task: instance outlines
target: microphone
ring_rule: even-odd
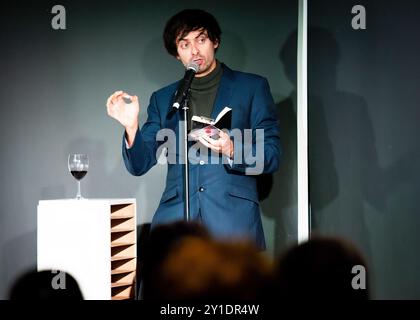
[[[179,109],[179,108],[184,101],[190,88],[193,79],[195,75],[198,71],[199,70],[199,66],[196,62],[192,61],[186,66],[186,71],[184,77],[181,81],[177,90],[176,93],[175,99],[173,104],[173,108]]]

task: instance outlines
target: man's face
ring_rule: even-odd
[[[216,66],[215,54],[215,50],[218,46],[218,43],[213,43],[208,37],[207,30],[199,29],[201,30],[192,31],[188,33],[185,37],[177,39],[177,50],[178,54],[177,59],[181,61],[185,67],[187,65],[192,61],[196,62],[199,66],[199,70],[196,75],[196,77],[202,77],[210,73]]]

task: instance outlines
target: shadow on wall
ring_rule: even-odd
[[[308,101],[309,169],[311,216],[311,230],[323,233],[340,235],[353,240],[366,256],[370,256],[369,234],[366,228],[363,204],[365,200],[373,202],[375,206],[381,207],[381,201],[373,195],[371,183],[380,175],[371,120],[365,100],[357,95],[337,89],[336,72],[340,56],[338,43],[328,30],[320,28],[309,28],[308,33]],[[297,31],[294,31],[288,38],[280,51],[280,56],[286,75],[295,88],[286,99],[277,103],[282,147],[284,151],[280,169],[271,177],[265,177],[265,181],[272,179],[273,193],[279,196],[268,198],[262,206],[277,208],[271,217],[275,222],[275,251],[278,255],[291,240],[296,239],[297,219],[297,122],[296,118],[297,90],[296,58],[297,54]]]
[[[363,206],[369,181],[368,177],[378,172],[371,167],[377,168],[378,164],[371,121],[364,99],[351,93],[337,90],[336,75],[339,58],[339,47],[334,37],[328,30],[320,28],[308,28],[308,120],[309,170],[311,217],[311,230],[329,234],[336,234],[352,240],[361,248],[366,256],[370,256],[369,237],[365,224],[364,210]],[[282,141],[286,149],[283,167],[273,179],[279,181],[278,198],[276,207],[280,209],[276,224],[277,234],[286,233],[279,224],[285,219],[284,213],[290,205],[296,203],[296,167],[297,163],[296,144],[296,94],[297,80],[296,71],[297,33],[295,30],[289,37],[280,52],[280,57],[288,77],[295,87],[288,98],[278,103],[280,124],[282,129]]]
[[[296,123],[296,90],[293,90],[287,98],[276,103],[278,117],[280,129],[280,141],[282,152],[279,170],[273,174],[262,175],[258,177],[257,185],[260,199],[264,214],[274,221],[274,251],[275,255],[279,255],[293,243],[297,242],[297,146]],[[296,86],[296,66],[297,48],[290,39],[295,35],[292,34],[281,49],[279,57],[283,64],[284,71],[289,80]]]
[[[384,212],[386,200],[394,188],[410,178],[410,172],[414,172],[413,159],[418,159],[420,152],[414,152],[398,161],[388,168],[381,168],[379,164],[374,133],[367,103],[363,97],[337,88],[337,66],[340,60],[340,48],[333,34],[326,29],[310,27],[308,34],[308,81],[309,167],[311,214],[311,230],[317,233],[337,235],[350,239],[360,248],[366,257],[371,258],[371,236],[366,225],[366,202],[380,212]],[[281,130],[281,140],[284,151],[281,168],[273,177],[273,188],[278,197],[272,197],[263,204],[280,209],[273,218],[276,222],[276,248],[282,247],[290,235],[290,228],[295,222],[294,216],[296,200],[296,89],[287,98],[278,103],[278,107]],[[287,75],[296,88],[296,46],[297,33],[293,32],[281,50],[280,56]],[[401,171],[401,168],[409,169]]]
[[[375,138],[372,125],[372,121],[366,101],[363,97],[354,94],[337,88],[337,69],[341,56],[339,44],[332,33],[326,29],[311,27],[309,31],[308,53],[309,125],[310,188],[312,231],[328,234],[339,235],[353,241],[369,259],[372,255],[371,248],[372,239],[367,227],[365,207],[366,202],[381,210],[383,206],[383,201],[373,193],[376,183],[380,178],[382,174],[378,161]]]

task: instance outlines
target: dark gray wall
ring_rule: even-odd
[[[36,224],[37,204],[39,200],[75,197],[76,183],[67,170],[67,154],[73,152],[84,152],[90,155],[89,173],[82,182],[82,193],[88,198],[135,197],[138,202],[138,224],[149,222],[160,198],[166,173],[166,166],[156,166],[144,177],[131,177],[122,164],[120,145],[123,131],[115,121],[106,116],[105,100],[114,90],[123,89],[141,98],[141,122],[144,122],[149,97],[153,91],[181,77],[183,72],[178,62],[164,51],[161,35],[166,20],[173,14],[186,7],[198,7],[209,10],[219,19],[223,32],[218,58],[233,68],[260,74],[268,78],[274,98],[279,104],[279,114],[283,109],[294,118],[294,105],[288,104],[289,108],[281,108],[282,103],[292,92],[293,86],[285,75],[279,52],[288,37],[297,26],[297,1],[261,1],[250,3],[241,1],[119,1],[0,1],[1,16],[0,23],[0,94],[1,100],[0,135],[2,150],[0,161],[2,186],[0,196],[1,205],[0,222],[0,298],[5,299],[10,285],[20,273],[36,264]],[[296,232],[292,157],[285,162],[283,171],[261,184],[268,187],[272,181],[271,192],[262,203],[262,208],[269,255],[275,255],[290,241],[294,241]],[[52,30],[51,25],[51,8],[56,4],[64,5],[67,10],[67,30]],[[285,128],[282,143],[291,143]],[[290,56],[297,57],[293,48]],[[291,65],[296,65],[296,60],[292,58]]]
[[[354,241],[367,257],[373,282],[373,296],[377,298],[411,299],[420,297],[420,260],[417,252],[420,239],[420,212],[417,201],[420,184],[419,156],[420,152],[418,121],[420,114],[419,104],[420,48],[420,4],[416,1],[340,1],[316,0],[309,2],[309,106],[312,224],[314,233],[341,235]],[[364,5],[367,12],[367,29],[356,31],[351,28],[352,8],[356,4]]]

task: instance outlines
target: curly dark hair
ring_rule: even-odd
[[[166,24],[163,35],[164,44],[169,54],[175,57],[178,57],[177,48],[177,39],[182,38],[192,31],[201,30],[201,29],[206,30],[209,38],[212,42],[220,44],[221,38],[221,30],[219,25],[214,16],[207,12],[199,9],[186,9],[179,12],[170,18]]]

